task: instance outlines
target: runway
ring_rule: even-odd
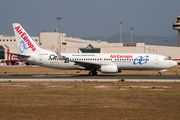
[[[180,82],[180,75],[164,75],[160,76],[154,75],[99,75],[95,76],[83,75],[0,75],[0,81],[10,81],[8,80],[15,81],[118,81],[122,79],[124,79],[126,81],[132,81],[137,82],[142,81],[153,82]]]

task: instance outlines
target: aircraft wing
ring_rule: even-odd
[[[10,53],[6,52],[8,54],[9,54],[22,57],[31,57],[28,55],[18,54],[14,53]]]
[[[89,62],[83,61],[82,61],[69,60],[70,62],[74,62],[76,66],[77,65],[87,68],[85,69],[92,69],[90,68],[97,69],[101,67],[101,64]]]
[[[67,58],[66,58],[59,53],[57,49],[53,47],[55,50],[55,52],[59,59],[67,61],[74,62],[76,66],[77,65],[84,67],[86,68],[84,69],[97,69],[101,67],[101,64],[90,62],[82,61],[70,60]]]

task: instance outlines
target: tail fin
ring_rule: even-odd
[[[39,48],[40,49],[31,38],[28,34],[22,27],[19,23],[13,23],[13,27],[16,38],[16,39],[18,46],[18,47],[20,54],[30,54],[39,52]]]

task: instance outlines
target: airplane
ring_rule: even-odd
[[[96,75],[98,70],[102,73],[118,73],[122,71],[123,70],[159,70],[158,76],[161,76],[161,72],[167,71],[167,69],[174,67],[178,64],[177,63],[169,59],[168,57],[156,54],[142,53],[80,53],[82,52],[76,53],[59,53],[56,48],[55,51],[56,52],[52,52],[38,47],[28,34],[22,27],[19,23],[12,23],[19,51],[19,53],[7,53],[18,56],[19,59],[29,63],[45,67],[58,69],[73,70],[89,70],[89,76]]]

